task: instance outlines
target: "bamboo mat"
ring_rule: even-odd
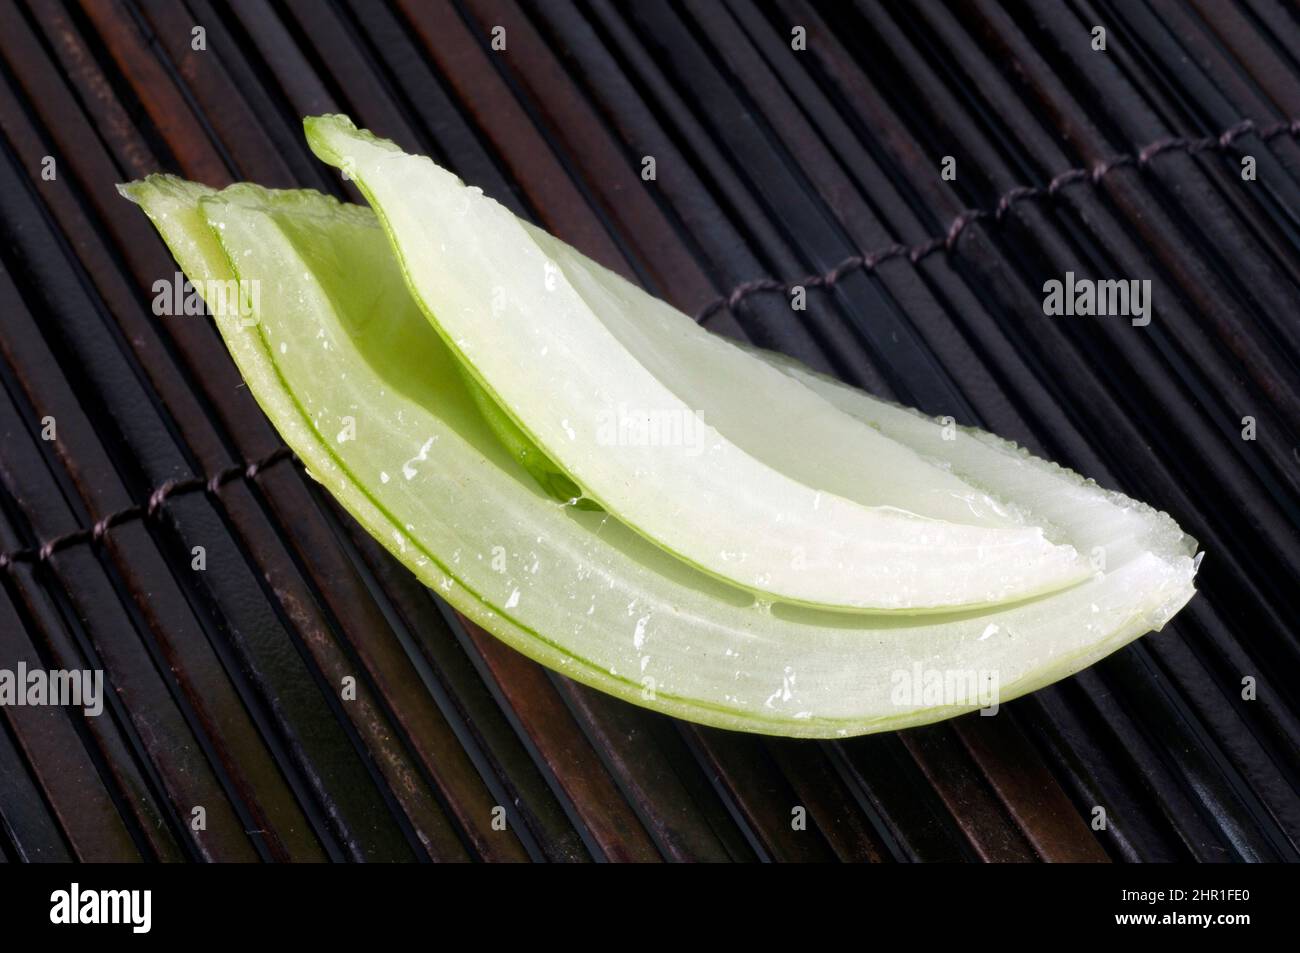
[[[1295,860],[1300,843],[1300,441],[1300,14],[1279,0],[1027,0],[1023,2],[553,2],[298,0],[0,0],[0,667],[101,668],[110,690],[102,717],[62,708],[0,708],[0,858],[12,860],[368,860],[1197,861]],[[112,186],[163,169],[219,187],[239,179],[350,195],[304,147],[299,118],[334,111],[447,165],[497,199],[724,333],[784,351],[874,392],[990,429],[1168,511],[1203,544],[1200,594],[1172,625],[1074,678],[981,717],[836,743],[789,742],[695,727],[621,703],[543,670],[458,618],[366,536],[300,471],[247,392],[207,318],[154,315],[152,286],[176,267],[145,219]],[[1043,316],[1042,282],[1065,273],[1152,280],[1154,320]],[[807,311],[788,306],[793,287],[807,288]]]

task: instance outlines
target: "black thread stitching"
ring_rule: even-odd
[[[216,497],[224,485],[240,478],[251,481],[263,470],[285,459],[296,459],[288,446],[281,446],[261,459],[225,468],[209,477],[166,480],[152,491],[146,504],[129,507],[103,517],[90,526],[67,532],[37,545],[0,554],[0,571],[10,570],[20,562],[38,563],[47,561],[57,552],[83,542],[99,544],[110,528],[133,519],[156,519],[163,505],[173,497],[201,491]]]
[[[1054,198],[1064,187],[1087,180],[1096,186],[1113,170],[1133,164],[1143,169],[1156,157],[1171,150],[1194,154],[1210,151],[1226,151],[1242,136],[1254,133],[1265,143],[1282,134],[1300,138],[1300,117],[1259,127],[1247,118],[1216,135],[1199,138],[1166,137],[1149,144],[1136,153],[1117,156],[1088,168],[1073,168],[1057,174],[1043,187],[1016,187],[1002,194],[993,210],[967,209],[957,214],[944,234],[911,246],[897,244],[872,252],[850,256],[828,271],[788,283],[772,278],[754,279],[737,285],[730,293],[704,306],[695,317],[701,324],[722,309],[732,310],[753,294],[772,292],[788,293],[796,287],[830,287],[858,269],[870,272],[891,259],[905,257],[915,264],[941,250],[951,254],[967,226],[988,218],[1000,223],[1016,203]],[[294,454],[284,445],[262,459],[226,468],[207,478],[169,479],[152,491],[146,505],[130,507],[101,518],[90,527],[64,533],[36,546],[0,554],[0,571],[7,571],[20,562],[43,562],[62,549],[83,542],[99,543],[111,527],[135,518],[155,519],[165,501],[175,496],[200,491],[216,497],[221,487],[235,479],[253,480],[260,471]]]
[[[1199,138],[1166,137],[1149,144],[1135,153],[1117,156],[1087,168],[1073,168],[1057,174],[1043,187],[1018,186],[1001,195],[993,210],[967,209],[955,216],[945,234],[911,246],[895,245],[872,252],[850,256],[825,273],[787,282],[771,278],[760,278],[741,283],[726,295],[709,303],[696,313],[696,323],[704,323],[721,310],[733,311],[741,302],[754,294],[776,292],[788,294],[798,287],[818,287],[829,289],[845,276],[859,270],[871,272],[893,258],[905,257],[914,264],[939,251],[952,252],[967,226],[984,219],[1001,222],[1016,203],[1054,198],[1066,187],[1086,180],[1095,185],[1116,169],[1132,165],[1145,169],[1158,155],[1173,151],[1195,154],[1210,151],[1227,151],[1243,136],[1253,133],[1266,142],[1281,135],[1300,137],[1300,118],[1259,125],[1247,118],[1216,135]]]

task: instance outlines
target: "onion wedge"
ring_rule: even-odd
[[[568,676],[636,704],[717,727],[800,737],[839,737],[922,724],[1003,702],[1073,673],[1165,622],[1193,595],[1194,566],[1188,557],[1126,546],[1101,570],[1069,589],[993,609],[916,616],[847,614],[766,603],[678,560],[607,514],[563,504],[543,491],[486,421],[451,352],[412,299],[375,215],[310,192],[273,192],[242,184],[220,192],[158,175],[122,189],[149,214],[188,277],[201,290],[239,279],[255,289],[253,315],[214,308],[217,325],[255,398],[310,472],[372,535],[459,611],[526,655]],[[1075,481],[1040,471],[1065,486]]]
[[[312,150],[355,180],[383,223],[412,295],[464,368],[497,406],[591,500],[652,542],[693,567],[773,601],[844,611],[909,613],[984,607],[1055,591],[1086,578],[1089,564],[1074,548],[878,431],[865,427],[767,363],[710,335],[685,316],[535,228],[432,162],[355,128],[346,117],[322,116],[305,120]]]

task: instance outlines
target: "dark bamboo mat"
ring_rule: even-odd
[[[0,859],[61,860],[1295,860],[1300,849],[1300,296],[1300,14],[1282,0],[1054,0],[884,3],[405,0],[389,5],[360,0],[0,0],[0,667],[101,668],[110,690],[101,718],[62,708],[0,708]],[[872,391],[988,428],[1169,511],[1207,550],[1197,599],[1170,626],[1076,677],[982,717],[838,743],[790,742],[698,728],[624,704],[543,670],[460,619],[376,545],[301,472],[246,391],[208,319],[152,314],[152,284],[176,269],[148,222],[112,185],[162,169],[218,186],[240,179],[349,194],[303,146],[300,116],[335,110],[448,166],[504,203],[726,334],[777,348]],[[1063,273],[1152,280],[1156,315],[1145,329],[1121,319],[1044,317],[1042,283]],[[807,288],[807,311],[790,310],[793,286]],[[956,180],[940,177],[941,157],[956,159]],[[1107,29],[1106,51],[1090,48],[1096,25]]]

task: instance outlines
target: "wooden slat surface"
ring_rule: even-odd
[[[7,860],[1107,861],[1300,859],[1300,228],[1300,15],[1288,3],[1145,0],[909,2],[514,0],[0,0],[0,663],[103,669],[110,703],[97,719],[69,709],[0,708],[0,858]],[[779,349],[874,392],[988,428],[1168,510],[1208,551],[1195,601],[1166,629],[1072,679],[982,717],[839,743],[790,742],[704,729],[621,703],[541,669],[452,613],[368,537],[289,460],[205,318],[153,315],[151,285],[176,269],[148,222],[112,186],[159,169],[219,186],[241,179],[360,197],[312,158],[301,137],[301,115],[336,110],[449,166],[466,180],[725,334]],[[1042,316],[1041,283],[1065,271],[1152,279],[1157,312],[1151,325]],[[808,287],[808,311],[788,308],[790,286]],[[1107,52],[1088,46],[1096,24],[1108,27]],[[1257,158],[1258,180],[1240,179],[1242,155]],[[957,158],[957,180],[939,176],[942,156]],[[40,439],[44,416],[57,418],[57,440]],[[657,179],[641,179],[642,157],[656,157]],[[1242,417],[1256,419],[1257,440],[1241,440]],[[192,547],[205,547],[207,569],[190,569]]]

